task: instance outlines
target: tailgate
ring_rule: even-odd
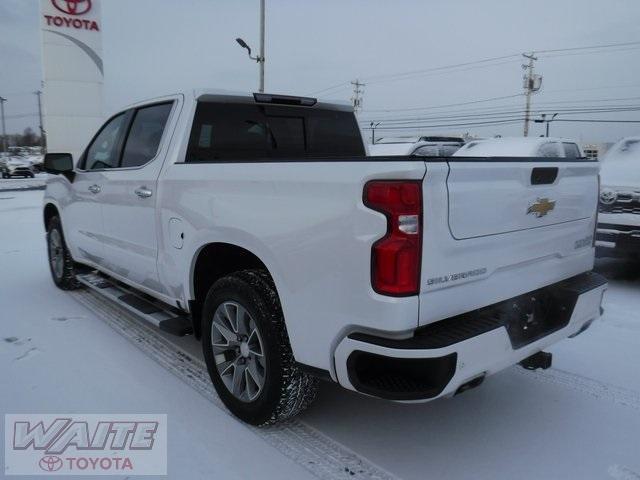
[[[427,171],[423,184],[423,250],[421,270],[420,318],[421,325],[490,305],[563,280],[592,269],[594,257],[593,238],[598,197],[598,162],[552,162],[542,159],[520,159],[510,161],[503,159],[433,161],[426,163]]]
[[[499,161],[471,162],[454,162],[449,163],[449,175],[447,179],[449,214],[449,225],[453,238],[461,239],[500,234],[528,229],[532,229],[590,218],[594,212],[594,194],[597,190],[597,165],[590,162],[573,162],[557,163],[528,161],[512,162]]]

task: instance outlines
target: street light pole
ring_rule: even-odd
[[[547,139],[549,136],[549,132],[550,128],[549,124],[555,119],[558,114],[559,113],[554,113],[548,121],[546,118],[546,114],[541,114],[541,119],[537,119],[533,121],[536,123],[545,123],[546,125],[546,135]]]
[[[264,93],[264,75],[265,53],[265,0],[260,0],[260,50],[258,56],[251,56],[251,49],[247,43],[241,38],[236,38],[236,42],[243,48],[247,50],[249,58],[259,63],[259,92]]]
[[[2,140],[3,152],[7,152],[7,148],[6,127],[5,122],[4,103],[7,101],[6,98],[0,97],[0,108],[1,112],[2,128]]]
[[[374,123],[372,120],[370,123],[370,125],[372,133],[371,143],[374,144],[375,144],[375,128],[379,126],[381,122]]]
[[[265,56],[265,0],[260,0],[260,54],[258,59],[260,70],[260,75],[259,92],[264,93],[264,78]]]
[[[549,134],[550,124],[555,118],[558,114],[559,113],[556,113],[552,115],[551,119],[546,122],[546,137],[549,137]]]

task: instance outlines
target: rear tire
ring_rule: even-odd
[[[58,216],[53,216],[48,223],[47,234],[47,246],[50,270],[54,283],[60,288],[64,290],[72,290],[80,287],[76,279],[75,269],[75,265],[67,247],[64,237],[60,220]]]
[[[281,307],[273,281],[267,272],[262,270],[243,270],[219,279],[210,289],[204,304],[202,322],[202,343],[204,356],[211,379],[221,400],[234,415],[246,422],[258,426],[272,424],[290,418],[306,408],[315,398],[319,381],[299,370],[292,353]]]

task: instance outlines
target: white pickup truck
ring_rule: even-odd
[[[337,382],[346,389],[396,401],[425,401],[458,393],[480,384],[485,377],[520,361],[529,368],[549,367],[550,356],[541,350],[558,341],[582,332],[598,317],[606,281],[592,271],[598,195],[598,164],[582,158],[367,157],[355,116],[347,105],[321,103],[311,98],[263,94],[233,94],[216,91],[190,91],[133,105],[107,120],[75,164],[69,154],[48,154],[44,165],[50,174],[43,203],[52,278],[60,288],[90,287],[166,331],[200,337],[211,380],[228,408],[244,421],[260,425],[282,420],[304,409],[314,398],[319,378]]]

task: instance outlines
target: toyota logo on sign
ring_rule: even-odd
[[[82,15],[90,11],[92,6],[91,0],[51,0],[54,7],[58,10],[66,14],[73,15]]]
[[[45,456],[40,459],[39,463],[39,467],[44,471],[49,472],[54,472],[60,470],[63,465],[62,459],[56,456]]]

